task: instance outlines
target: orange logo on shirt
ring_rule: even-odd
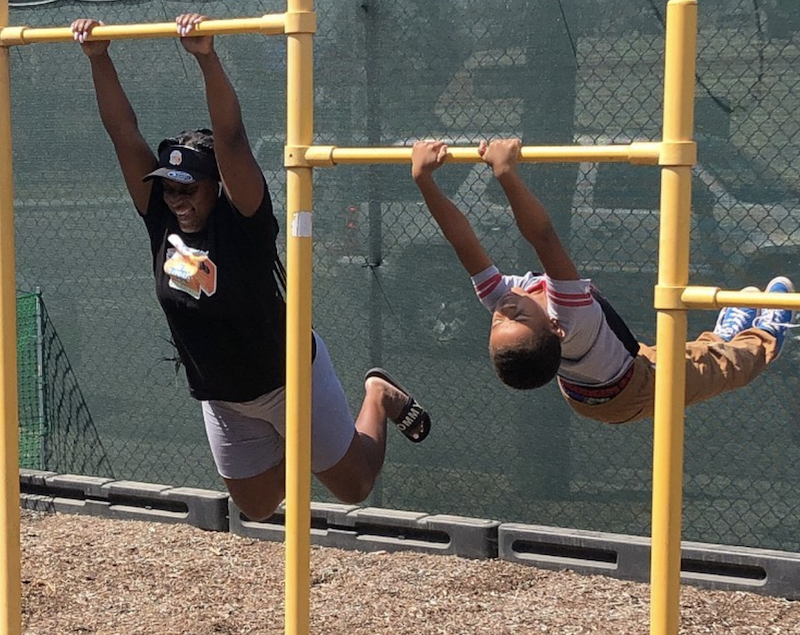
[[[202,292],[211,297],[216,291],[217,285],[217,267],[209,258],[207,252],[187,247],[179,237],[173,234],[168,237],[170,241],[176,248],[167,250],[167,259],[164,264],[163,270],[169,277],[169,286],[189,294],[195,299],[199,299]]]

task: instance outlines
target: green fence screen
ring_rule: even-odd
[[[578,418],[566,407],[554,385],[528,394],[507,390],[494,377],[485,352],[488,321],[454,255],[426,211],[406,165],[342,166],[314,171],[314,323],[325,339],[353,406],[361,402],[364,371],[377,364],[391,370],[430,409],[435,423],[430,438],[418,447],[390,433],[387,464],[369,505],[648,536],[651,504],[652,421],[613,428]],[[18,288],[22,294],[41,288],[44,417],[34,418],[44,468],[136,480],[222,489],[206,444],[199,406],[190,399],[155,298],[145,231],[127,197],[113,151],[99,123],[87,61],[75,43],[18,46],[11,49]],[[407,145],[420,138],[443,138],[456,145],[475,145],[481,138],[520,136],[527,145],[582,144],[658,140],[661,133],[665,2],[661,0],[392,0],[318,0],[315,45],[315,143],[345,146]],[[694,169],[691,282],[738,289],[781,274],[800,279],[800,8],[795,0],[700,0],[696,119],[699,160]],[[684,539],[788,550],[800,550],[800,345],[792,335],[781,358],[750,387],[688,410],[686,424]],[[548,206],[581,271],[596,282],[644,342],[654,339],[659,186],[658,167],[585,164],[522,166],[524,178]],[[248,133],[284,225],[285,41],[280,37],[237,35],[217,38],[218,50],[241,97]],[[198,73],[175,40],[114,41],[111,51],[148,141],[208,122]],[[164,22],[191,8],[220,19],[286,11],[280,0],[184,3],[176,0],[87,2],[12,2],[11,25],[64,26],[84,14],[110,23]],[[539,264],[519,238],[502,195],[484,165],[449,165],[439,172],[444,190],[466,211],[489,252],[505,271],[524,271]],[[689,315],[690,334],[712,327],[716,314],[697,310]],[[329,500],[325,490],[314,487],[315,499]]]
[[[20,467],[32,469],[44,469],[43,447],[45,439],[46,423],[44,416],[43,399],[42,351],[40,303],[42,299],[38,293],[20,295],[17,299],[17,333],[19,424],[19,453]]]

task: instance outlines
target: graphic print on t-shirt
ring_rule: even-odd
[[[216,291],[217,277],[217,269],[215,263],[209,259],[207,252],[189,247],[176,234],[172,234],[167,238],[174,247],[167,250],[167,258],[164,264],[164,271],[169,277],[169,287],[187,293],[195,299],[199,299],[202,292],[211,297]]]

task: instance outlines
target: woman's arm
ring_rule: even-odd
[[[108,52],[110,42],[106,40],[88,40],[93,27],[103,24],[97,20],[84,18],[73,21],[71,27],[75,40],[79,42],[90,63],[94,87],[101,120],[114,146],[127,188],[136,208],[142,216],[146,213],[152,187],[152,182],[142,182],[143,176],[156,168],[157,159],[140,132],[135,113],[121,84],[114,64]]]
[[[196,26],[206,18],[198,13],[178,15],[176,22],[182,45],[198,62],[205,84],[208,109],[213,133],[215,153],[223,186],[234,206],[245,216],[254,216],[265,196],[264,177],[251,149],[244,126],[238,97],[214,49],[213,36],[191,36]]]

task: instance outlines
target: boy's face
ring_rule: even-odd
[[[534,336],[545,331],[551,331],[563,338],[563,331],[559,326],[557,321],[549,316],[547,312],[547,300],[543,288],[529,293],[519,288],[515,287],[500,300],[493,315],[489,341],[490,350],[513,348],[526,344]]]

